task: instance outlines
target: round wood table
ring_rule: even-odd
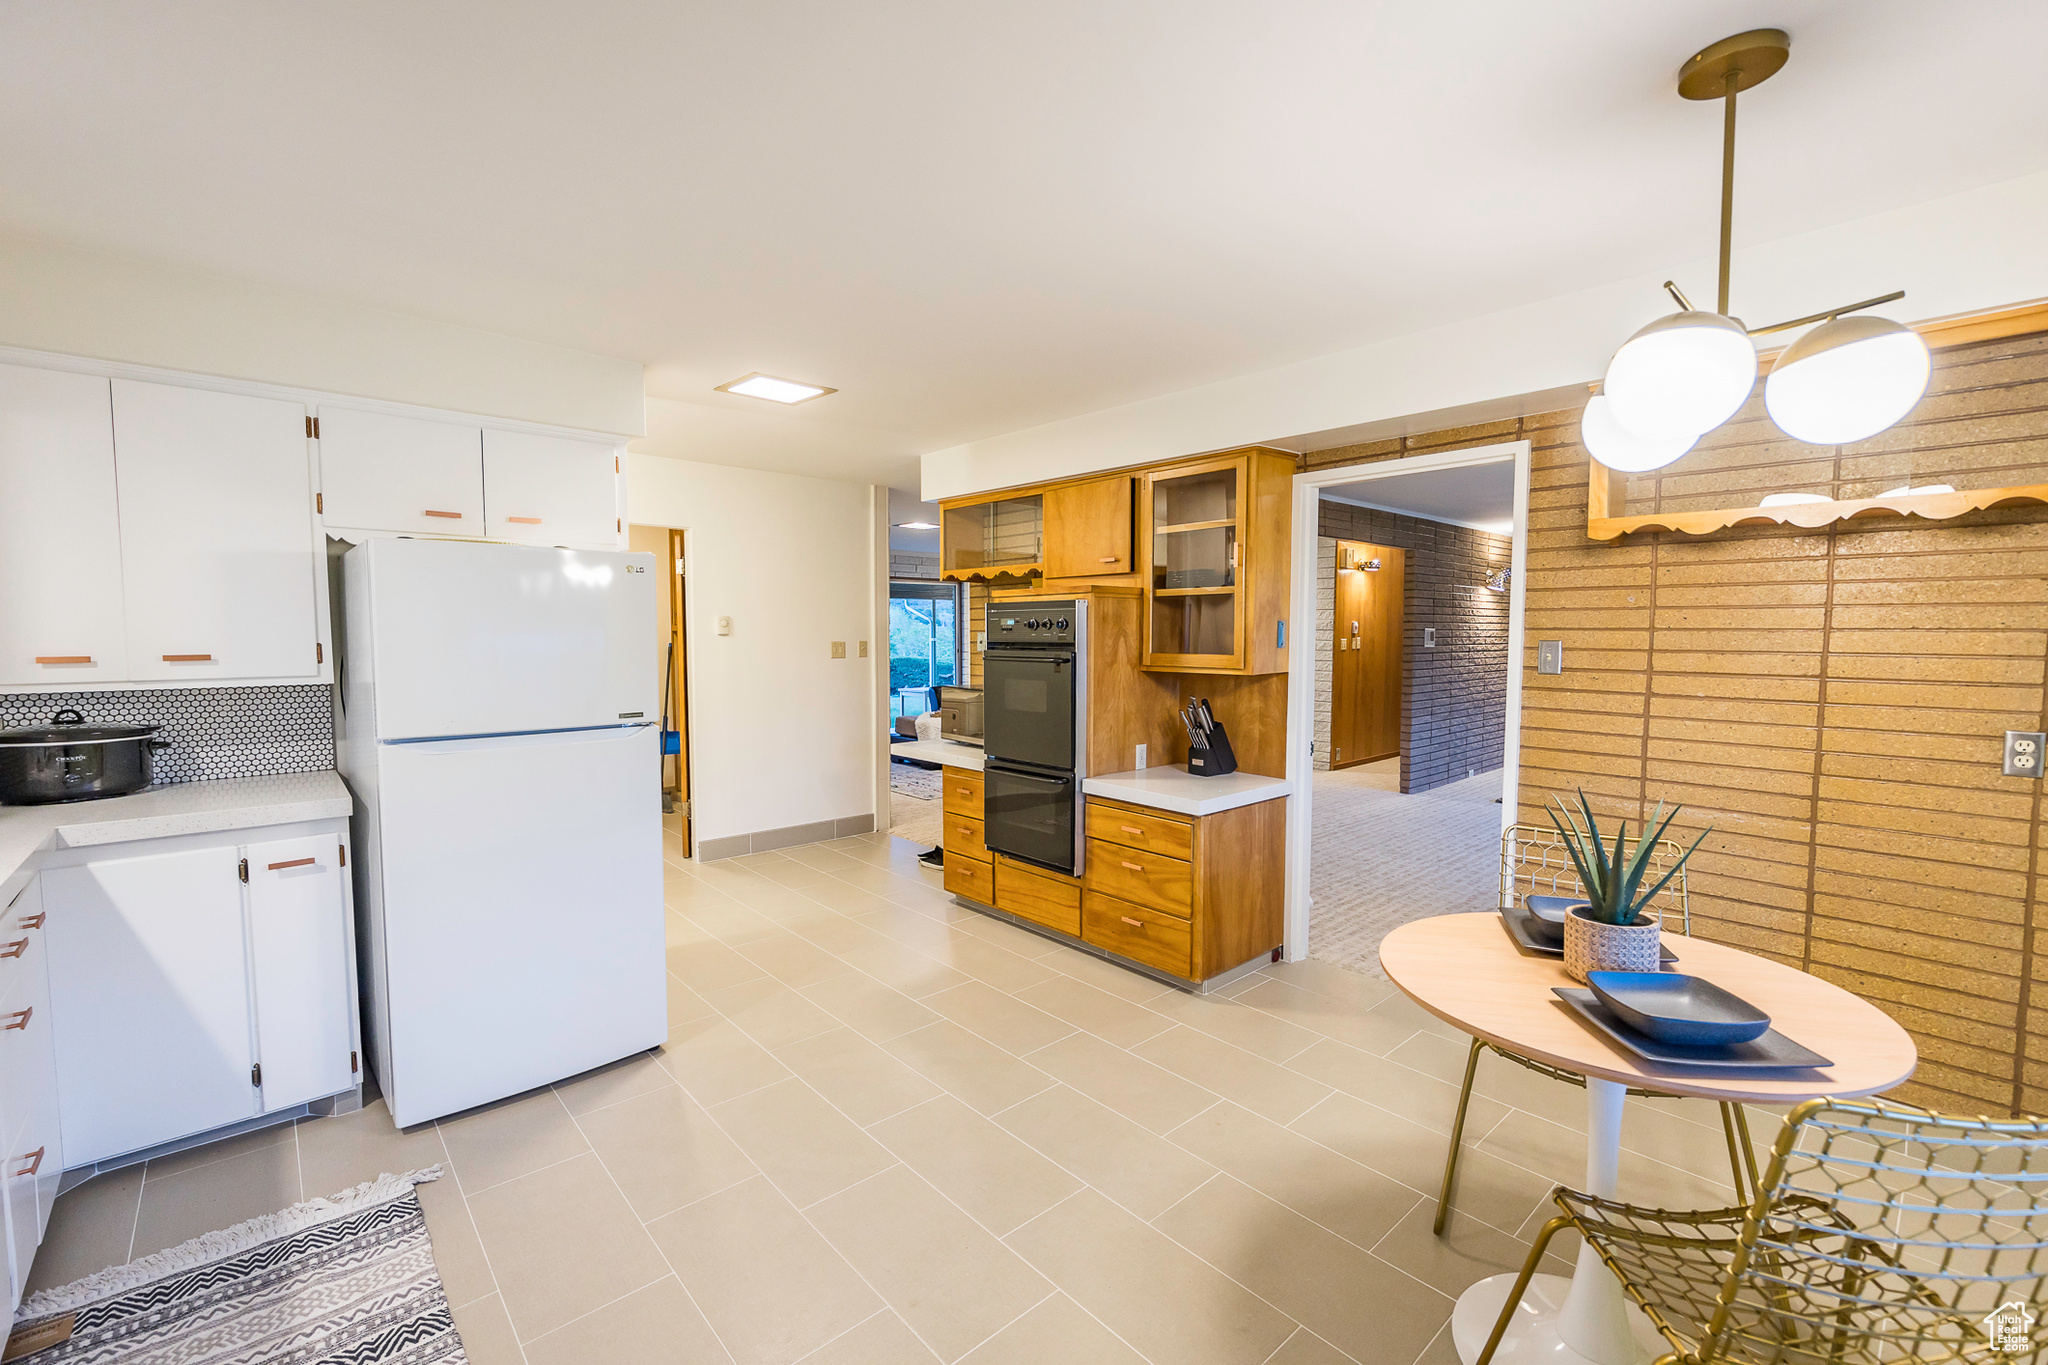
[[[1727,946],[1667,933],[1664,941],[1679,959],[1670,969],[1710,980],[1766,1011],[1776,1031],[1834,1061],[1830,1067],[1772,1073],[1666,1069],[1639,1059],[1591,1028],[1551,993],[1554,987],[1581,987],[1566,975],[1561,958],[1531,953],[1514,943],[1497,913],[1458,913],[1412,922],[1395,929],[1382,943],[1379,960],[1390,981],[1431,1014],[1476,1037],[1587,1078],[1588,1144],[1585,1193],[1612,1198],[1619,1164],[1621,1121],[1627,1087],[1719,1100],[1788,1104],[1821,1097],[1855,1098],[1887,1090],[1909,1077],[1918,1061],[1913,1041],[1897,1023],[1865,1000],[1806,973]],[[1639,1314],[1631,1313],[1618,1283],[1590,1247],[1582,1245],[1573,1278],[1537,1274],[1493,1360],[1499,1365],[1541,1360],[1552,1365],[1637,1365],[1668,1349]],[[1472,1365],[1490,1334],[1517,1276],[1505,1273],[1479,1281],[1460,1295],[1453,1317],[1453,1339],[1462,1361]]]

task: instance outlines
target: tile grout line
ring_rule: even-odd
[[[463,1185],[457,1164],[447,1142],[442,1121],[436,1118],[432,1124],[447,1164],[447,1171],[443,1178],[452,1180],[462,1205],[465,1218],[469,1220],[472,1234],[476,1238],[477,1248],[491,1277],[492,1289],[491,1295],[481,1295],[469,1302],[480,1302],[483,1297],[496,1297],[522,1362],[526,1362],[525,1347],[517,1328],[511,1318],[508,1302],[496,1272],[495,1264],[478,1228],[473,1210],[470,1206],[470,1193]],[[428,1241],[431,1247],[431,1232]]]

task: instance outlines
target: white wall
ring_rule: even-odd
[[[622,435],[645,431],[641,363],[557,347],[330,298],[65,246],[0,236],[0,344],[305,388]]]
[[[698,839],[714,839],[875,812],[881,707],[875,662],[887,639],[876,635],[877,567],[884,553],[880,495],[868,486],[634,453],[628,459],[630,522],[686,529],[686,592],[693,830]],[[847,641],[847,658],[829,658],[832,640]],[[714,620],[731,616],[731,635],[718,636]],[[861,639],[870,640],[870,658],[857,657]]]
[[[1515,415],[1512,398],[1578,385],[1599,377],[1614,349],[1636,329],[1672,307],[1659,282],[1674,277],[1696,302],[1715,298],[1715,262],[1702,256],[1657,273],[1277,368],[927,454],[922,461],[922,496],[946,497],[1423,414],[1510,402],[1497,416]],[[1752,325],[1763,325],[1903,288],[1907,298],[1878,312],[1912,322],[2048,297],[2048,173],[2041,173],[1735,252],[1731,306]],[[1707,221],[1692,246],[1710,244],[1713,224]],[[1483,420],[1484,407],[1456,420]]]

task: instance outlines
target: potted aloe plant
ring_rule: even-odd
[[[1584,828],[1561,799],[1545,809],[1562,837],[1585,891],[1587,905],[1572,907],[1564,921],[1564,965],[1569,976],[1583,982],[1591,971],[1660,971],[1661,919],[1643,909],[1684,865],[1712,829],[1706,829],[1647,892],[1638,893],[1658,841],[1682,806],[1664,816],[1661,800],[1632,854],[1626,853],[1627,821],[1622,821],[1614,837],[1611,853],[1605,848],[1591,807],[1582,789],[1578,793]]]

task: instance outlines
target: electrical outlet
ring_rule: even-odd
[[[1423,628],[1423,648],[1436,648],[1436,628]]]
[[[1148,745],[1139,743],[1135,748],[1135,769],[1143,770],[1147,767],[1148,755]]]
[[[868,640],[861,640],[858,644],[858,656],[861,658],[867,658],[869,654]]]
[[[2037,778],[2042,777],[2044,745],[2048,745],[2048,736],[2038,732],[2006,731],[2005,736],[2003,775]]]
[[[842,641],[831,641],[830,646],[830,657],[834,659],[846,659],[846,643]]]
[[[1538,674],[1560,675],[1563,670],[1562,642],[1555,640],[1539,641],[1537,660],[1537,670]]]

